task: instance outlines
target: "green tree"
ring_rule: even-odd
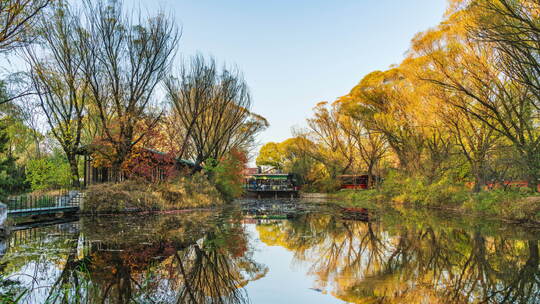
[[[30,160],[27,164],[26,177],[27,181],[30,183],[32,190],[46,190],[56,188],[69,187],[71,179],[69,167],[70,166],[66,159],[57,154],[50,157]]]
[[[14,166],[15,160],[8,152],[9,139],[8,135],[6,131],[7,128],[5,124],[4,120],[0,120],[0,199],[4,199],[7,195],[9,191],[12,187],[14,183],[14,180],[11,173]]]

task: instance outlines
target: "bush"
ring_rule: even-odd
[[[340,183],[338,180],[330,178],[331,177],[325,177],[325,178],[315,181],[312,186],[314,191],[318,192],[327,193],[332,193],[336,191],[340,188]]]
[[[406,177],[399,173],[393,172],[386,178],[380,187],[381,198],[395,203],[408,203],[431,207],[454,207],[458,206],[467,200],[469,190],[462,184],[454,182],[451,178],[444,176],[434,182],[429,183],[424,176]]]
[[[370,190],[340,190],[333,196],[337,199],[343,204],[343,200],[345,205],[351,205],[357,207],[370,208],[374,208],[379,201],[381,197],[380,196],[380,192],[374,189]]]
[[[540,221],[540,197],[534,195],[527,189],[510,189],[506,190],[498,189],[489,191],[485,191],[475,194],[471,194],[469,198],[463,206],[464,210],[489,214],[503,218],[520,221]]]
[[[532,197],[523,197],[515,201],[500,202],[497,214],[501,217],[504,218],[517,221],[540,222],[540,197],[536,196]]]
[[[162,183],[158,185],[156,192],[159,197],[165,204],[165,209],[173,209],[209,207],[216,205],[223,204],[222,196],[216,187],[208,179],[204,173],[200,172],[188,177],[182,177],[177,180],[170,183]]]
[[[526,188],[497,189],[473,193],[469,189],[459,182],[454,182],[451,178],[443,177],[430,184],[422,177],[406,177],[394,171],[386,178],[378,190],[346,191],[341,191],[337,194],[337,198],[348,200],[349,204],[367,207],[372,206],[373,202],[380,203],[391,203],[395,206],[401,204],[411,204],[422,207],[449,208],[474,213],[486,214],[513,221],[540,222],[540,197]]]
[[[424,177],[407,177],[397,172],[391,172],[377,189],[346,192],[341,191],[337,196],[353,201],[375,201],[379,203],[410,204],[429,207],[448,207],[457,208],[468,199],[469,190],[464,186],[454,182],[450,178],[444,177],[430,184]]]

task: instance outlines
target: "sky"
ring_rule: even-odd
[[[333,101],[346,94],[367,74],[376,70],[383,70],[401,62],[415,34],[435,26],[442,20],[447,0],[212,0],[123,0],[127,8],[139,8],[151,14],[161,10],[173,17],[182,30],[177,59],[186,58],[198,53],[214,56],[219,63],[237,67],[242,71],[251,91],[253,102],[252,111],[265,117],[271,126],[257,138],[260,145],[271,141],[279,142],[291,137],[291,128],[305,128],[305,119],[311,115],[313,107],[320,101]],[[19,60],[15,59],[8,64],[1,58],[1,65],[16,70],[22,67]]]
[[[442,19],[446,6],[446,0],[277,0],[270,1],[250,0],[159,0],[153,1],[125,0],[127,6],[138,6],[151,12],[160,9],[173,16],[182,27],[182,36],[178,53],[185,58],[198,53],[214,56],[218,62],[237,66],[243,73],[250,88],[253,99],[252,111],[267,118],[271,126],[257,139],[261,143],[285,140],[291,136],[291,127],[305,127],[305,119],[311,115],[313,106],[320,101],[332,101],[346,94],[367,74],[375,70],[383,70],[401,62],[412,38],[417,32],[426,30],[437,25]]]

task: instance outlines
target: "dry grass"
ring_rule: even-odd
[[[82,209],[82,213],[113,213],[143,211],[155,211],[172,210],[209,207],[222,204],[224,202],[216,188],[211,184],[203,174],[197,174],[189,178],[181,178],[172,182],[155,184],[134,180],[127,181],[120,183],[108,183],[90,186],[86,191],[86,197]]]

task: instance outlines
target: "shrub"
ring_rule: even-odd
[[[357,191],[353,191],[351,195],[344,194],[347,199],[358,201],[361,200],[368,201],[387,202],[397,204],[414,204],[429,207],[450,207],[455,208],[467,200],[469,191],[463,185],[453,182],[451,178],[443,177],[432,183],[428,183],[424,176],[412,177],[408,177],[398,172],[393,171],[387,176],[378,189]]]
[[[157,186],[157,194],[165,204],[165,209],[176,209],[200,207],[208,207],[221,204],[223,203],[220,192],[218,190],[208,179],[204,173],[200,172],[188,177],[182,177],[170,183],[162,183]]]
[[[504,218],[513,220],[522,221],[527,221],[540,222],[540,197],[536,196],[532,197],[523,197],[517,200],[504,202],[499,203],[498,215]]]
[[[537,220],[537,215],[540,210],[540,197],[530,196],[531,194],[527,189],[510,189],[506,190],[498,189],[489,191],[485,191],[475,194],[471,194],[469,198],[463,205],[464,210],[468,210],[476,212],[480,212],[494,215],[509,219],[520,220]]]
[[[373,202],[380,203],[384,202],[393,203],[393,207],[397,208],[399,204],[409,203],[417,206],[458,209],[466,212],[486,214],[509,220],[524,222],[540,222],[540,196],[526,188],[497,189],[476,193],[472,193],[463,183],[454,181],[450,176],[444,176],[429,184],[423,176],[415,177],[407,177],[397,172],[391,172],[378,189],[357,191],[341,191],[337,194],[337,198],[347,200],[350,204],[371,207]]]
[[[373,189],[371,190],[340,190],[335,194],[335,198],[341,201],[347,201],[346,205],[351,205],[359,207],[369,208],[373,208],[376,204],[380,202],[380,194],[377,190]]]
[[[330,178],[331,177],[326,177],[321,179],[314,182],[312,186],[314,191],[325,193],[332,193],[338,190],[340,186],[340,182],[338,180]]]

